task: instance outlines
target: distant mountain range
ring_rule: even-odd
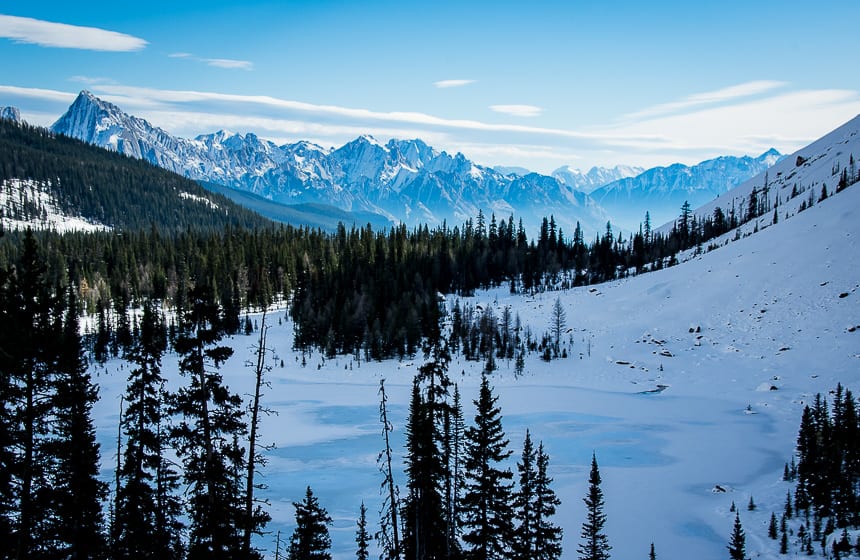
[[[602,186],[617,180],[636,176],[644,172],[645,168],[630,166],[619,165],[611,168],[593,167],[587,172],[568,166],[561,167],[552,172],[553,177],[577,190],[590,194],[595,190]]]
[[[144,160],[198,181],[225,186],[284,205],[309,204],[318,209],[329,204],[360,223],[366,216],[381,215],[383,221],[420,225],[458,224],[482,211],[488,217],[492,212],[501,218],[514,214],[530,232],[536,232],[542,218],[551,214],[568,235],[579,221],[586,233],[602,230],[608,220],[627,229],[635,227],[650,209],[654,224],[674,216],[686,198],[696,207],[755,174],[780,157],[774,150],[757,159],[726,157],[692,167],[677,165],[645,171],[635,167],[595,168],[585,172],[562,166],[549,177],[520,168],[492,168],[478,165],[459,153],[453,155],[435,150],[419,139],[382,142],[366,135],[335,149],[304,142],[278,146],[251,133],[239,134],[221,131],[188,139],[176,137],[142,119],[127,114],[118,107],[84,90],[52,127],[52,131]]]
[[[632,177],[622,178],[608,183],[592,191],[591,196],[619,223],[630,226],[643,222],[646,209],[650,214],[651,224],[660,225],[676,218],[683,203],[687,200],[694,209],[727,192],[748,179],[763,172],[784,157],[773,148],[755,158],[747,156],[741,157],[725,156],[702,162],[694,166],[678,164],[650,169]]]

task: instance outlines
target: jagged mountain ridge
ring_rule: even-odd
[[[746,180],[763,172],[784,157],[776,150],[772,148],[757,157],[745,157],[723,156],[702,162],[691,167],[679,163],[664,167],[655,167],[633,177],[623,178],[609,183],[593,191],[591,195],[616,220],[630,228],[643,221],[645,209],[649,211],[652,224],[659,224],[669,221],[678,215],[681,205],[687,200],[694,209],[728,192]]]
[[[321,203],[333,205],[343,210],[375,212],[409,225],[450,223],[455,224],[476,216],[479,210],[485,213],[513,214],[522,218],[527,228],[534,231],[544,216],[554,215],[558,224],[571,234],[578,220],[586,231],[601,229],[610,217],[586,195],[552,178],[539,175],[507,176],[490,168],[478,165],[459,153],[453,155],[435,150],[420,140],[391,140],[384,144],[369,136],[362,136],[336,149],[328,149],[306,142],[280,146],[251,134],[233,134],[223,131],[190,139],[177,138],[141,119],[124,113],[120,108],[84,90],[52,127],[53,131],[145,160],[193,179],[211,182],[246,191],[283,204]]]
[[[618,165],[611,168],[593,167],[586,172],[570,166],[562,166],[552,172],[552,176],[577,190],[590,194],[595,190],[614,181],[630,177],[634,177],[646,171],[643,167]]]
[[[774,149],[759,158],[722,157],[693,167],[678,165],[644,171],[635,167],[593,168],[586,173],[567,167],[558,168],[551,176],[483,167],[461,155],[439,152],[418,139],[382,142],[364,135],[336,149],[303,142],[279,146],[252,133],[238,134],[222,131],[189,139],[176,137],[83,90],[51,130],[144,160],[199,181],[213,183],[248,192],[281,204],[328,204],[345,211],[375,213],[408,225],[457,224],[482,212],[521,217],[528,231],[536,231],[543,217],[552,215],[565,232],[572,233],[578,221],[586,232],[603,231],[607,220],[628,230],[635,226],[649,209],[654,224],[671,219],[685,199],[698,206],[759,172],[780,156]]]

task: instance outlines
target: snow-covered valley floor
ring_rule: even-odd
[[[510,307],[538,337],[549,330],[551,304],[560,297],[566,311],[568,357],[547,363],[531,353],[523,377],[514,377],[514,365],[501,360],[491,379],[502,409],[504,426],[514,452],[510,466],[514,470],[526,428],[546,445],[555,490],[563,502],[555,521],[564,528],[564,558],[575,558],[585,509],[583,503],[592,451],[600,463],[613,558],[645,558],[653,541],[660,559],[724,558],[734,516],[728,512],[733,500],[740,508],[751,558],[783,558],[765,534],[771,511],[781,512],[788,484],[781,481],[784,463],[791,458],[803,405],[818,392],[826,393],[840,383],[860,392],[860,187],[855,186],[763,231],[669,269],[606,284],[533,296],[511,296],[505,287],[470,298],[472,305]],[[293,502],[301,499],[308,484],[333,517],[333,554],[338,559],[354,558],[355,523],[362,499],[366,502],[372,527],[377,524],[381,481],[375,458],[383,446],[378,410],[378,381],[385,377],[397,451],[402,456],[404,426],[412,377],[424,359],[419,355],[404,361],[359,363],[349,356],[326,361],[314,353],[304,366],[292,347],[293,328],[282,310],[269,315],[269,344],[278,354],[263,401],[279,414],[263,419],[263,442],[276,444],[263,471],[273,520],[267,528],[287,540],[293,528]],[[95,410],[106,480],[112,479],[120,394],[124,391],[127,368],[118,359],[93,370],[103,395]],[[245,394],[251,391],[252,369],[247,366],[256,337],[238,336],[230,341],[237,353],[222,369],[232,390]],[[483,364],[453,358],[449,374],[460,386],[470,424]],[[174,357],[167,357],[162,370],[174,387],[181,382]],[[259,540],[273,558],[274,534]],[[751,494],[759,506],[755,512],[745,510]],[[401,468],[397,483],[405,484]]]

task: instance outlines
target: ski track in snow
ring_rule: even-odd
[[[644,557],[652,540],[661,559],[723,558],[732,526],[731,501],[740,508],[751,558],[779,558],[776,543],[765,536],[770,511],[781,512],[788,483],[781,481],[783,464],[791,458],[803,405],[818,392],[827,393],[839,382],[860,392],[860,328],[860,304],[857,241],[860,237],[860,186],[854,186],[790,219],[671,268],[602,285],[527,296],[511,296],[506,286],[468,299],[499,311],[508,304],[537,337],[549,330],[549,309],[558,296],[566,309],[568,358],[545,363],[534,353],[527,358],[524,377],[515,378],[513,364],[501,359],[492,378],[513,452],[510,465],[514,471],[526,427],[547,446],[555,489],[562,501],[555,521],[564,528],[564,558],[575,558],[585,511],[583,504],[591,455],[595,451],[601,468],[608,520],[606,529],[615,558]],[[277,444],[262,471],[273,519],[267,529],[288,539],[294,524],[292,501],[300,500],[308,484],[332,516],[333,555],[338,559],[354,558],[355,523],[361,499],[367,504],[370,523],[376,525],[381,501],[376,457],[383,445],[378,414],[378,379],[385,378],[398,462],[403,456],[403,434],[412,378],[423,361],[422,355],[400,361],[358,362],[348,355],[325,361],[315,352],[302,368],[300,355],[292,350],[292,325],[282,309],[269,314],[269,343],[278,353],[263,402],[279,413],[262,419],[262,442]],[[103,395],[95,410],[106,480],[112,480],[119,401],[129,368],[115,359],[92,371]],[[221,370],[232,389],[246,396],[252,390],[252,370],[244,365],[251,356],[255,337],[235,336],[230,342],[237,352]],[[482,364],[453,357],[448,373],[460,385],[467,422],[472,422]],[[174,356],[166,356],[162,370],[173,388],[181,382]],[[257,540],[273,558],[274,535]],[[754,513],[745,509],[751,494],[759,507]],[[395,476],[405,495],[403,468]]]

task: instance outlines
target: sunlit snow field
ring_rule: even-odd
[[[603,478],[608,534],[614,558],[644,558],[653,540],[659,559],[724,558],[734,514],[728,512],[733,500],[740,508],[751,557],[778,558],[777,545],[765,537],[770,511],[781,511],[788,484],[781,481],[783,466],[791,457],[802,407],[817,392],[827,392],[839,382],[860,392],[860,331],[848,328],[860,326],[860,211],[860,187],[853,187],[788,220],[675,267],[608,284],[529,296],[510,296],[507,287],[481,293],[470,301],[500,310],[507,304],[538,337],[549,329],[549,310],[558,296],[566,309],[568,358],[545,363],[535,353],[527,358],[524,376],[515,379],[513,363],[500,360],[492,378],[513,452],[509,466],[515,470],[526,428],[546,446],[555,490],[563,502],[555,521],[564,528],[564,558],[574,558],[585,511],[583,503],[591,455],[596,454]],[[269,312],[269,346],[277,351],[263,402],[279,414],[263,418],[262,441],[276,444],[262,473],[273,519],[259,543],[273,557],[277,530],[286,543],[293,528],[294,510],[290,502],[300,500],[308,484],[334,519],[332,538],[335,559],[354,558],[355,524],[362,499],[366,503],[372,531],[377,527],[382,478],[375,459],[384,446],[378,412],[379,379],[385,378],[398,458],[403,458],[403,434],[412,377],[424,360],[421,355],[401,361],[358,363],[351,355],[324,361],[318,353],[308,356],[305,368],[292,348],[292,327],[283,309]],[[103,395],[95,410],[106,480],[112,480],[119,402],[128,368],[116,360],[92,371]],[[237,353],[221,370],[233,391],[248,394],[253,370],[246,366],[257,336],[237,336],[229,341]],[[449,372],[460,388],[470,424],[483,365],[454,357]],[[181,382],[173,355],[162,366],[174,388]],[[751,494],[759,507],[754,513],[745,510]],[[401,468],[396,475],[403,494],[405,481]]]

